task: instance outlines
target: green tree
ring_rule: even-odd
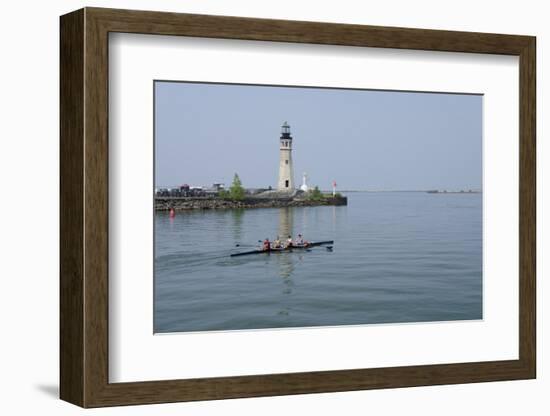
[[[312,200],[319,200],[323,198],[323,195],[318,186],[315,186],[314,189],[309,192],[309,198]]]
[[[242,185],[242,183],[237,173],[235,173],[232,184],[229,190],[229,195],[230,199],[236,200],[240,200],[244,199],[245,195],[245,190]]]

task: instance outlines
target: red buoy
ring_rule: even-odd
[[[174,218],[175,216],[175,212],[174,208],[170,208],[170,212],[169,214],[170,218]]]

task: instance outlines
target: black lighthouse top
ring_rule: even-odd
[[[281,139],[290,140],[292,140],[292,138],[290,134],[290,128],[289,124],[285,121],[281,128]]]

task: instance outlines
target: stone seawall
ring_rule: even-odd
[[[238,201],[228,200],[219,198],[211,197],[155,197],[155,211],[167,211],[173,208],[177,210],[221,209],[265,208],[292,207],[315,206],[336,206],[347,205],[347,197],[342,196],[340,197],[325,197],[320,200],[314,200],[294,198],[275,198],[271,199],[263,198],[248,198]]]

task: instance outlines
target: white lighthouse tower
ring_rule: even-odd
[[[294,191],[293,165],[292,160],[292,138],[290,134],[290,127],[286,121],[282,126],[280,141],[280,157],[279,170],[278,191]]]

